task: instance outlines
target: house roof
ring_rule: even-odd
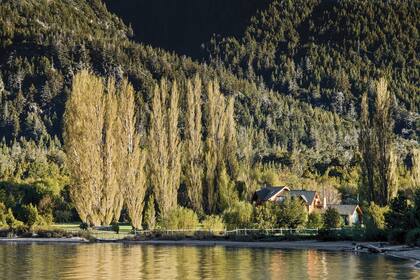
[[[355,211],[359,208],[359,212],[360,210],[360,209],[358,205],[342,205],[334,204],[330,204],[327,206],[336,209],[340,215],[353,215]]]
[[[294,197],[302,197],[307,205],[311,205],[312,204],[314,200],[316,195],[316,191],[298,190],[291,190],[290,193],[291,196]]]
[[[256,191],[256,193],[258,200],[262,201],[266,201],[284,189],[289,190],[289,188],[282,186],[284,187],[274,187],[268,186]]]

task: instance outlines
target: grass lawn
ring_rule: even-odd
[[[132,228],[131,225],[127,224],[120,224],[120,230],[119,234],[117,234],[113,231],[96,230],[92,230],[91,233],[95,236],[101,238],[120,238],[127,234],[131,233]],[[58,224],[53,224],[52,227],[55,228],[64,230],[69,231],[80,231],[80,226],[79,228],[80,223],[62,223]]]

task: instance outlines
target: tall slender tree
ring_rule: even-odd
[[[74,183],[71,188],[71,195],[81,219],[93,225],[107,225],[119,219],[124,200],[124,194],[131,192],[130,198],[127,203],[129,209],[129,213],[133,213],[132,209],[133,201],[137,199],[141,202],[137,213],[142,211],[144,192],[144,159],[139,149],[139,136],[135,133],[134,124],[134,103],[133,90],[127,80],[123,80],[121,86],[117,87],[114,79],[109,79],[105,87],[102,79],[92,74],[87,70],[83,70],[74,77],[72,93],[66,105],[65,120],[65,145],[68,157],[69,167]],[[139,217],[140,221],[134,221],[138,226],[141,222],[141,213]]]
[[[118,106],[117,91],[114,79],[109,79],[107,83],[106,92],[104,97],[105,101],[105,105],[103,134],[102,151],[103,163],[102,175],[103,173],[101,206],[102,224],[108,225],[115,220],[119,219],[122,206],[122,190],[119,183],[119,178],[121,167],[121,160],[119,157],[119,151],[121,144],[121,127],[118,116]]]
[[[418,148],[413,148],[412,152],[411,153],[412,162],[411,171],[411,176],[412,184],[415,188],[416,187],[420,186],[420,149]]]
[[[119,122],[121,126],[120,151],[120,176],[120,184],[123,188],[124,199],[127,209],[128,215],[134,228],[140,229],[142,222],[142,214],[144,206],[144,199],[146,191],[146,177],[145,172],[146,152],[140,148],[140,134],[136,127],[136,118],[134,94],[134,89],[125,79],[122,83],[119,98],[119,105],[118,110]]]
[[[207,89],[206,126],[205,152],[204,154],[206,170],[205,175],[206,190],[205,193],[207,213],[223,211],[224,207],[231,202],[221,202],[226,200],[224,196],[222,200],[219,194],[234,193],[231,180],[236,178],[238,171],[236,130],[234,116],[234,98],[229,98],[226,102],[226,99],[220,91],[219,86],[217,82],[209,82]],[[236,199],[236,194],[228,197],[232,199]],[[220,187],[229,188],[220,190]]]
[[[102,193],[102,181],[103,177],[102,168],[102,143],[105,106],[104,97],[104,88],[102,80],[84,69],[74,77],[72,85],[72,92],[68,99],[64,116],[65,124],[64,138],[68,161],[68,167],[73,178],[70,193],[76,209],[82,221],[95,225],[101,224],[101,217],[100,213]]]
[[[164,216],[172,209],[177,206],[177,192],[179,188],[180,178],[180,163],[181,147],[178,124],[179,110],[178,104],[179,98],[176,82],[173,83],[170,98],[168,98],[168,85],[166,80],[162,79],[160,85],[155,87],[152,105],[151,122],[149,134],[149,159],[150,177],[154,192],[157,205],[161,215]]]
[[[363,162],[363,171],[364,183],[367,187],[367,194],[368,200],[373,201],[381,205],[387,205],[397,191],[396,157],[394,147],[395,137],[393,131],[394,123],[392,117],[392,113],[393,99],[387,88],[387,82],[383,77],[375,83],[374,97],[374,101],[370,109],[366,93],[362,98],[361,117],[360,149],[362,154]]]
[[[225,109],[225,100],[219,89],[217,82],[210,81],[207,86],[206,126],[205,153],[205,165],[206,169],[205,172],[206,190],[205,194],[206,202],[206,209],[208,213],[216,212],[217,192],[217,168],[220,161],[220,157],[223,152],[223,147],[225,131],[226,121],[224,113]]]
[[[203,158],[202,123],[201,90],[202,84],[198,74],[193,81],[187,81],[186,102],[185,133],[185,138],[184,153],[185,157],[184,164],[185,168],[184,173],[186,187],[189,200],[192,208],[197,212],[203,212],[203,185],[202,187],[203,179]]]

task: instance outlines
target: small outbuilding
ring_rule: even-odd
[[[354,225],[360,224],[362,221],[362,212],[361,208],[357,205],[349,205],[333,204],[329,204],[328,207],[334,208],[340,215],[343,218],[344,224],[349,226]]]

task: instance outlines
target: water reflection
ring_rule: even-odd
[[[350,253],[341,253],[321,252],[309,250],[305,251],[291,251],[263,249],[239,249],[219,247],[159,246],[149,246],[114,244],[91,244],[87,245],[73,244],[26,244],[2,244],[0,248],[0,279],[180,279],[242,279],[375,279],[420,279],[419,271],[411,268],[407,262],[392,259],[381,256],[365,255],[358,256]]]

